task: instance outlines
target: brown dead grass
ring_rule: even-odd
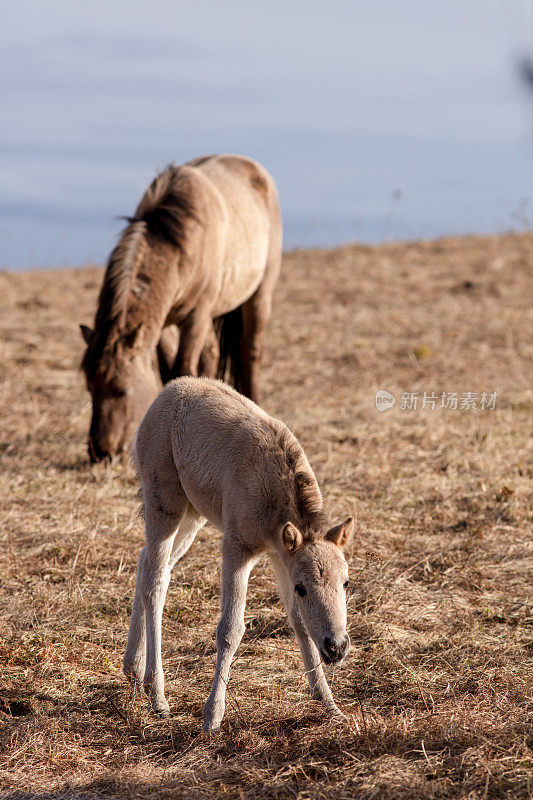
[[[338,702],[353,718],[348,726],[330,724],[308,697],[301,663],[265,564],[251,578],[245,638],[233,666],[224,731],[211,740],[200,736],[201,711],[212,679],[218,596],[218,533],[207,527],[174,574],[164,618],[164,660],[172,718],[164,723],[151,718],[145,698],[133,696],[120,673],[142,529],[137,513],[136,481],[131,465],[90,467],[84,447],[91,405],[78,369],[82,346],[77,323],[91,321],[101,273],[97,268],[0,275],[1,315],[0,547],[0,784],[3,797],[52,798],[206,797],[263,798],[518,798],[532,796],[532,550],[528,448],[531,418],[532,313],[530,271],[533,235],[509,236],[292,253],[285,257],[268,339],[264,373],[265,407],[292,427],[304,445],[323,488],[328,509],[335,518],[356,509],[358,533],[351,557],[350,629],[354,646],[347,663],[330,675]],[[373,397],[379,387],[393,392],[498,391],[495,411],[401,411],[376,412]]]

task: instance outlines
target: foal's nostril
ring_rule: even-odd
[[[337,652],[338,648],[334,640],[328,637],[324,638],[324,649],[327,655],[333,658],[337,657]]]
[[[323,651],[329,660],[334,662],[342,660],[348,652],[350,644],[350,640],[348,636],[346,636],[339,642],[329,637],[325,637],[323,645]]]
[[[339,654],[340,658],[344,658],[349,650],[350,644],[350,639],[348,635],[347,635],[342,642],[339,650]]]

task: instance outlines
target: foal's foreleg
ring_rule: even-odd
[[[241,640],[245,629],[244,616],[248,579],[256,559],[239,547],[226,544],[223,548],[222,579],[222,614],[217,629],[217,658],[216,669],[211,692],[204,708],[204,731],[213,731],[219,728],[224,715],[226,690],[231,662]]]
[[[307,676],[312,699],[321,701],[327,710],[335,716],[345,717],[336,704],[324,673],[318,649],[307,632],[297,610],[293,607],[288,613],[289,619],[294,630],[298,642]]]
[[[271,558],[281,598],[294,631],[301,653],[310,689],[312,699],[321,701],[327,710],[335,716],[345,716],[336,705],[330,688],[326,679],[318,649],[309,635],[298,610],[293,595],[293,588],[285,567],[277,556],[272,554]]]

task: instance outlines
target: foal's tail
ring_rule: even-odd
[[[223,380],[227,380],[232,382],[237,391],[242,391],[242,366],[241,343],[243,329],[242,306],[238,308],[215,320],[215,328],[219,342],[220,353],[217,377]]]

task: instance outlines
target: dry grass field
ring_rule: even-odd
[[[252,575],[246,616],[247,630],[233,665],[223,732],[211,738],[201,735],[201,712],[213,676],[218,595],[220,534],[207,526],[173,575],[164,616],[164,663],[172,716],[163,722],[151,716],[145,697],[133,695],[120,672],[143,529],[138,513],[137,481],[131,464],[89,466],[85,447],[91,405],[78,367],[82,351],[79,322],[91,323],[102,272],[97,268],[0,275],[1,474],[0,481],[0,797],[33,800],[69,798],[440,798],[521,798],[533,796],[533,702],[531,468],[530,451],[533,337],[531,292],[532,234],[294,252],[285,256],[268,337],[263,375],[264,407],[292,427],[305,448],[322,487],[328,512],[334,519],[355,511],[358,531],[349,557],[352,585],[348,608],[353,649],[344,665],[328,672],[337,701],[349,716],[349,724],[330,724],[309,697],[300,657],[283,614],[267,564],[260,563]],[[442,392],[477,393],[477,408],[440,409]],[[374,405],[378,388],[396,395],[395,408],[379,413]],[[401,392],[420,393],[416,410],[401,408]],[[497,393],[495,409],[479,407],[482,393]],[[437,407],[421,409],[423,393],[438,395]]]

